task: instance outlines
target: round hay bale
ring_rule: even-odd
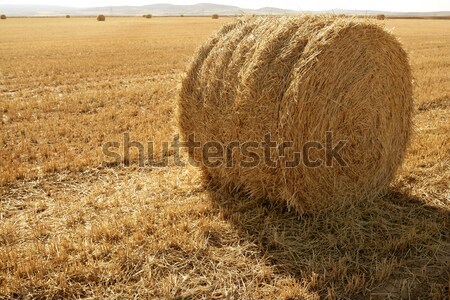
[[[105,21],[106,19],[107,18],[103,15],[98,15],[97,17],[97,21]]]
[[[66,18],[70,18],[70,15],[66,15]]]
[[[299,16],[301,17],[247,18],[225,26],[213,36],[197,51],[183,80],[178,111],[180,133],[186,142],[193,137],[204,146],[189,152],[189,156],[201,167],[206,178],[222,186],[231,186],[247,193],[251,196],[286,203],[300,213],[325,209],[351,201],[367,200],[384,192],[402,161],[411,131],[412,97],[412,76],[407,55],[396,38],[379,26],[369,22],[329,16]],[[213,142],[222,149],[221,158],[207,159],[206,153],[216,152],[214,148],[205,148],[206,144]],[[253,161],[250,151],[260,159]],[[252,142],[254,147],[242,150]],[[267,140],[268,133],[275,144]]]
[[[4,20],[7,19],[6,15],[2,14],[0,17],[0,19]]]
[[[385,18],[386,18],[384,14],[378,14],[377,16],[376,14],[376,19],[379,20],[385,20]]]
[[[152,18],[152,15],[150,14],[148,14],[144,17],[148,18]]]
[[[212,19],[219,19],[219,15],[217,14],[213,14],[212,17]]]

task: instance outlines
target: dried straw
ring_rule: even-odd
[[[105,21],[106,19],[104,15],[98,15],[97,17],[97,21]]]
[[[243,190],[251,196],[285,202],[300,213],[328,208],[351,201],[368,199],[384,192],[402,161],[411,131],[412,96],[411,73],[407,56],[396,38],[379,26],[369,22],[331,16],[302,16],[294,17],[252,18],[239,20],[222,28],[198,50],[183,81],[179,104],[179,122],[180,130],[185,139],[192,133],[199,142],[216,141],[228,146],[231,141],[251,141],[262,142],[268,132],[276,142],[292,141],[295,145],[281,157],[276,150],[271,152],[271,158],[279,164],[274,168],[261,163],[252,169],[239,166],[243,159],[239,151],[233,151],[232,159],[233,167],[209,168],[202,164],[202,150],[196,150],[192,157],[201,165],[205,175],[222,186],[232,186]],[[332,167],[309,168],[302,165],[295,168],[287,168],[284,163],[293,158],[293,152],[301,152],[304,144],[310,141],[324,142],[327,131],[333,131],[335,145],[340,140],[348,141],[340,153],[349,166],[339,166],[335,160]],[[311,151],[310,160],[325,159],[324,150]],[[265,149],[257,147],[254,152],[263,158]]]

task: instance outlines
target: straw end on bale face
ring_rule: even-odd
[[[410,134],[412,106],[411,73],[407,56],[396,38],[376,24],[337,17],[323,16],[300,16],[302,17],[258,18],[243,19],[224,27],[198,50],[184,80],[179,103],[180,130],[186,136],[193,135],[202,146],[191,153],[194,159],[219,182],[236,185],[253,197],[268,198],[278,202],[283,201],[300,212],[321,210],[350,201],[363,201],[383,192],[401,163]],[[216,163],[209,164],[213,147]]]

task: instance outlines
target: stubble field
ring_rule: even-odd
[[[169,159],[168,168],[139,167],[135,164],[136,152],[131,153],[131,166],[103,164],[102,144],[111,141],[123,142],[123,134],[128,131],[131,139],[146,144],[150,139],[156,146],[164,141],[170,142],[177,131],[175,118],[178,89],[188,61],[202,41],[232,18],[107,18],[106,22],[98,22],[93,18],[10,18],[0,23],[0,299],[122,298],[229,299],[304,299],[448,299],[450,280],[450,187],[450,20],[389,20],[383,21],[401,40],[410,57],[414,78],[414,135],[405,161],[388,195],[361,206],[346,206],[337,211],[298,216],[280,206],[250,199],[242,195],[207,188],[201,181],[199,171],[192,167],[181,168],[173,164],[173,152],[156,149],[155,159]]]

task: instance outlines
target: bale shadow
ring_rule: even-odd
[[[214,189],[209,187],[208,191],[214,207],[235,227],[241,237],[248,240],[256,245],[262,258],[269,262],[276,272],[294,278],[313,292],[325,298],[378,299],[415,299],[424,297],[428,299],[445,299],[448,295],[450,259],[449,209],[431,206],[423,199],[409,195],[397,188],[392,188],[387,195],[369,202],[348,205],[332,211],[300,216],[281,205],[277,205],[263,200],[251,199],[240,193]]]

